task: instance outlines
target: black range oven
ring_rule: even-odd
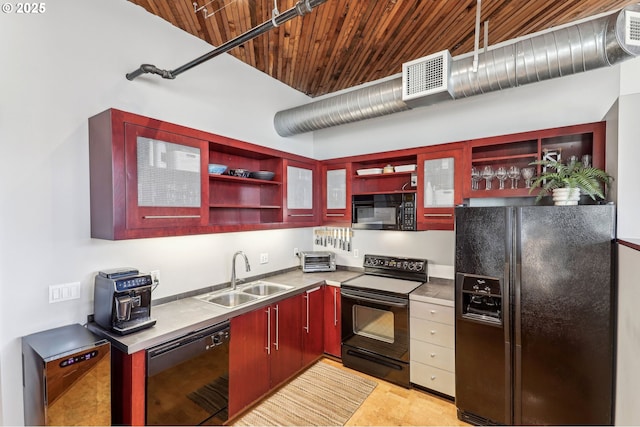
[[[409,360],[409,294],[427,280],[427,260],[371,255],[365,255],[364,260],[365,274],[344,282],[341,287],[342,349],[341,354],[343,365],[406,387],[410,387]]]
[[[352,228],[357,229],[392,230],[411,231],[416,231],[416,192],[404,193],[374,194],[354,195],[352,198]]]

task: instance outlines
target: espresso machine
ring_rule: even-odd
[[[153,281],[151,275],[139,273],[137,269],[127,268],[122,268],[102,271],[95,277],[94,298],[94,319],[97,324],[120,335],[124,335],[153,326],[157,321],[151,317],[151,296]]]

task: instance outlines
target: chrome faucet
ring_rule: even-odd
[[[246,255],[243,251],[237,251],[233,256],[231,270],[232,268],[231,279],[231,286],[232,290],[236,290],[236,283],[237,281],[236,276],[235,263],[236,257],[241,254],[244,258],[245,262],[246,272],[247,272],[251,271],[250,266],[248,259]]]

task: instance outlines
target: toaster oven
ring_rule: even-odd
[[[300,261],[303,272],[319,272],[334,271],[336,270],[335,255],[333,252],[327,251],[312,251],[308,252],[299,252]]]

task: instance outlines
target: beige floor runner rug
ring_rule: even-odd
[[[345,371],[322,362],[318,362],[257,406],[252,410],[234,423],[235,426],[329,426],[344,425],[376,386],[376,382],[351,374]]]

